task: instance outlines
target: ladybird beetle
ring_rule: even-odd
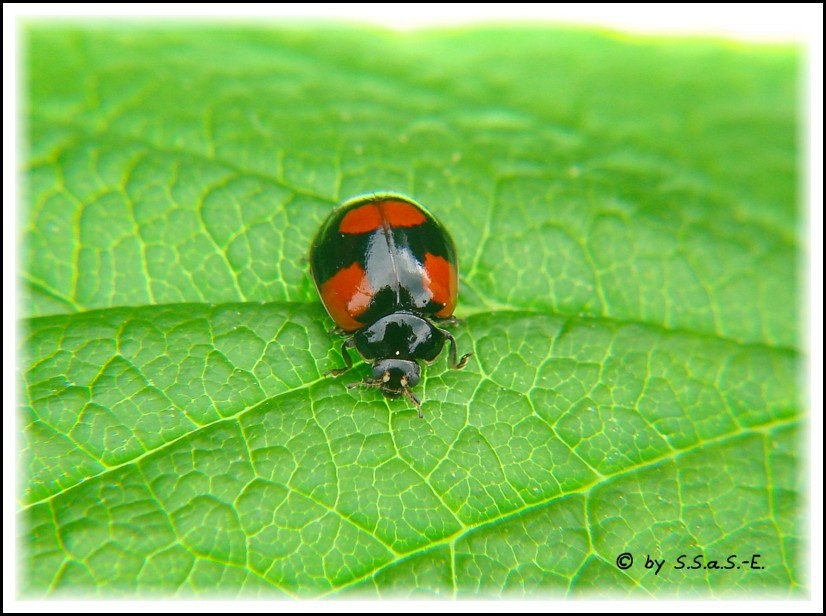
[[[471,354],[467,353],[457,360],[456,342],[452,334],[436,324],[449,325],[458,323],[453,315],[457,300],[458,276],[455,244],[444,227],[418,203],[399,194],[384,193],[355,197],[334,210],[320,228],[311,246],[310,261],[312,277],[326,310],[337,325],[335,332],[346,336],[341,349],[345,367],[328,372],[335,377],[353,367],[348,349],[355,348],[364,360],[372,364],[372,376],[347,388],[361,386],[377,388],[387,397],[394,398],[404,395],[416,406],[422,418],[421,403],[411,390],[420,380],[419,360],[429,364],[437,359],[446,341],[450,343],[449,364],[452,369],[462,369]]]

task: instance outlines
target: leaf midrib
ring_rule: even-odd
[[[463,305],[457,315],[460,321],[466,321],[470,318],[494,316],[498,319],[511,317],[546,317],[564,320],[562,327],[567,329],[572,323],[595,324],[605,324],[615,329],[636,326],[651,329],[663,335],[683,335],[706,341],[727,344],[740,347],[744,350],[751,349],[794,356],[798,358],[804,354],[799,348],[759,341],[750,341],[724,335],[686,328],[669,327],[660,323],[598,315],[586,316],[564,312],[552,312],[546,309],[516,306],[499,302],[489,302],[482,306],[473,306]],[[161,310],[191,306],[206,307],[213,309],[219,308],[242,307],[249,305],[262,306],[260,301],[240,301],[219,303],[201,302],[193,302],[132,306],[128,305],[89,309],[73,313],[61,313],[35,316],[21,319],[24,330],[31,324],[36,326],[42,321],[82,317],[110,311],[149,310]],[[295,301],[265,302],[263,305],[288,310],[307,306],[309,302]],[[461,279],[461,284],[466,285],[465,281]]]

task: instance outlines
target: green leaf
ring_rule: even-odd
[[[798,49],[689,40],[670,42],[562,30],[504,29],[399,35],[364,29],[120,28],[34,26],[27,31],[29,153],[22,278],[25,335],[20,349],[24,470],[19,516],[24,551],[24,593],[286,595],[421,594],[457,597],[504,594],[716,596],[739,590],[788,595],[805,590],[800,386],[797,170]],[[426,204],[453,233],[461,256],[459,349],[475,352],[464,371],[447,371],[444,359],[429,367],[420,388],[425,421],[403,402],[345,388],[366,373],[364,363],[337,381],[322,375],[341,361],[304,261],[311,237],[334,205],[359,192],[401,190]],[[680,554],[721,562],[736,553],[737,570],[674,568]],[[668,560],[659,573],[645,567],[647,557]],[[626,571],[615,564],[626,551],[636,560]],[[756,553],[762,570],[743,564]]]

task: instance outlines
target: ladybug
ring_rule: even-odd
[[[454,325],[458,322],[453,315],[457,301],[458,275],[455,244],[445,228],[420,204],[399,194],[381,193],[353,198],[334,210],[320,228],[311,246],[310,261],[312,277],[326,310],[337,326],[334,332],[346,336],[341,351],[345,367],[328,372],[335,377],[350,369],[353,363],[348,349],[355,348],[364,360],[372,364],[372,376],[359,383],[351,384],[347,388],[360,386],[377,388],[388,398],[407,397],[416,407],[421,418],[421,402],[410,390],[420,381],[419,360],[429,364],[438,358],[446,341],[450,343],[449,364],[452,369],[462,369],[472,353],[467,353],[457,360],[456,342],[453,336],[439,325]]]

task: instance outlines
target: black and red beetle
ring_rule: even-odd
[[[471,352],[458,359],[454,336],[438,325],[449,325],[457,322],[453,314],[457,301],[458,275],[455,245],[444,227],[418,203],[399,194],[379,193],[351,199],[333,211],[321,227],[312,244],[310,255],[312,276],[325,308],[336,324],[336,332],[346,336],[341,351],[346,367],[329,372],[337,376],[353,366],[348,349],[355,347],[364,360],[372,364],[372,377],[347,387],[364,386],[378,388],[386,397],[395,398],[404,395],[417,407],[422,417],[420,401],[410,390],[420,381],[419,360],[429,364],[437,359],[446,341],[450,342],[449,365],[454,369],[463,368]]]

